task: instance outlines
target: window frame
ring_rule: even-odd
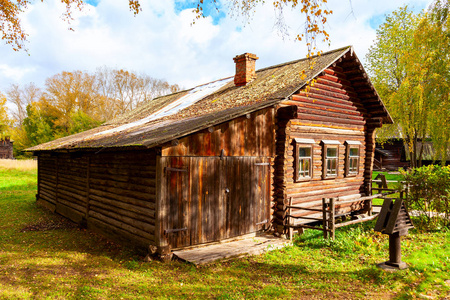
[[[305,139],[295,138],[294,141],[295,145],[294,150],[295,150],[294,157],[295,155],[294,176],[294,182],[300,182],[309,181],[313,179],[313,165],[314,149],[315,141],[312,139]],[[301,148],[310,148],[310,152],[309,161],[310,159],[309,168],[309,176],[299,176],[300,160],[309,158],[307,156],[303,157],[300,157],[299,152]]]
[[[339,141],[335,140],[322,140],[323,149],[322,156],[322,179],[333,179],[338,177],[339,173],[339,149],[341,144]],[[336,156],[332,158],[334,158],[336,163],[335,174],[328,174],[328,155],[327,153],[329,148],[335,148],[336,150]]]
[[[357,141],[345,141],[346,150],[345,163],[345,176],[348,177],[353,177],[358,175],[359,173],[360,164],[361,156],[361,142]],[[356,172],[354,171],[350,171],[350,160],[356,158],[356,156],[352,156],[350,155],[351,149],[358,149],[358,155],[356,161],[357,166],[356,167]]]

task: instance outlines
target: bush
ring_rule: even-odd
[[[413,169],[406,171],[402,171],[406,182],[409,186],[409,193],[407,201],[410,210],[415,210],[421,219],[421,223],[429,229],[439,229],[443,226],[450,227],[450,166],[431,165]]]

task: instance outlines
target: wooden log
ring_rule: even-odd
[[[93,187],[91,187],[90,192],[93,196],[94,195],[111,199],[117,200],[122,202],[127,203],[146,208],[155,209],[155,196],[153,195],[149,195],[149,200],[147,201],[137,199],[112,193],[99,190]]]
[[[135,209],[140,211],[139,212],[133,211],[132,211],[108,204],[103,203],[98,201],[92,200],[90,204],[92,206],[93,206],[106,210],[115,212],[121,215],[122,215],[154,225],[155,223],[155,212],[154,210],[142,209],[144,208],[138,209],[139,208]]]
[[[378,217],[378,214],[374,214],[374,215],[364,218],[350,221],[336,224],[335,227],[336,228],[338,228],[350,225],[356,224],[373,220]]]
[[[59,196],[58,199],[58,201],[55,205],[62,204],[80,214],[81,215],[85,215],[85,207],[75,202],[70,199],[64,197]]]
[[[145,185],[152,187],[156,187],[156,180],[153,178],[146,178],[134,177],[117,175],[113,175],[97,173],[92,172],[91,175],[90,173],[91,178],[105,180],[111,180],[121,182],[136,184]]]
[[[332,240],[335,240],[335,203],[336,199],[335,198],[331,198],[330,200],[329,207],[329,224],[330,235]]]
[[[47,179],[51,181],[56,182],[56,174],[54,173],[48,173],[41,171],[39,171],[39,177],[40,175],[43,179]]]
[[[37,205],[39,205],[46,208],[52,212],[55,212],[56,206],[54,203],[54,202],[47,201],[45,198],[41,197],[39,197],[39,199],[37,201]]]
[[[83,190],[82,193],[84,194],[77,194],[70,191],[66,189],[60,184],[59,183],[57,190],[58,188],[58,198],[61,193],[70,199],[75,199],[79,201],[81,203],[85,203],[85,194]]]
[[[76,210],[71,207],[64,205],[66,204],[60,203],[56,203],[56,206],[55,211],[65,217],[73,221],[74,222],[79,224],[82,220],[83,218],[83,214]]]
[[[52,204],[53,206],[55,203],[55,199],[52,197],[44,193],[40,193],[39,195],[39,199],[44,200],[47,202]]]
[[[155,231],[155,226],[149,223],[147,223],[137,219],[109,210],[101,208],[97,206],[91,206],[91,209],[89,213],[92,211],[100,214],[114,219],[122,223],[124,223],[141,230],[154,235]]]
[[[106,192],[108,192],[114,194],[142,200],[147,201],[153,198],[153,200],[155,196],[154,194],[146,193],[125,189],[106,186],[100,185],[92,185],[91,189],[92,188]]]
[[[140,177],[149,178],[153,178],[157,175],[155,170],[151,171],[149,171],[145,169],[135,170],[137,169],[118,169],[106,168],[94,167],[90,166],[90,172],[100,174],[119,175],[123,176]]]
[[[109,217],[96,212],[91,210],[90,212],[89,210],[89,217],[100,221],[107,224],[111,227],[114,227],[111,229],[117,228],[142,238],[149,239],[153,240],[155,236],[148,232],[139,229],[129,225],[121,222]]]
[[[153,218],[155,215],[155,209],[147,208],[141,207],[143,206],[138,206],[131,204],[115,200],[116,199],[110,199],[92,194],[90,196],[91,200],[92,199],[91,203],[102,203],[127,210],[131,212],[140,213],[138,214],[148,215],[148,216]]]
[[[51,184],[48,182],[42,180],[39,184],[40,188],[47,189],[45,190],[51,191],[55,191],[56,187],[56,184]]]
[[[44,195],[51,199],[53,199],[54,202],[56,197],[56,192],[53,190],[41,189],[40,192],[40,194]]]
[[[304,122],[305,120],[319,122],[324,125],[326,125],[335,126],[336,124],[357,125],[361,126],[367,123],[366,122],[365,120],[358,120],[338,119],[333,117],[325,116],[314,115],[304,112],[306,113],[300,113],[299,111],[299,115],[298,119],[300,119]]]
[[[71,188],[76,190],[77,191],[81,190],[85,190],[86,184],[86,182],[84,185],[79,182],[80,181],[69,180],[65,178],[61,178],[61,175],[58,179],[59,184],[63,184],[63,185]]]
[[[134,190],[139,192],[152,194],[156,194],[156,189],[155,187],[151,187],[144,185],[128,183],[115,181],[112,180],[102,179],[91,178],[90,182],[95,185],[99,186],[99,185],[107,187],[112,187],[124,189]]]
[[[155,244],[155,241],[152,237],[148,238],[143,238],[140,236],[136,235],[124,230],[112,226],[106,223],[99,220],[93,218],[89,218],[87,225],[88,229],[103,235],[127,246],[128,247],[134,247],[138,250],[142,251],[144,254],[148,254],[148,248],[150,244]]]
[[[77,184],[81,186],[85,186],[86,180],[85,178],[80,178],[82,177],[68,175],[61,172],[59,172],[58,175],[58,180],[63,180],[71,182],[74,184]]]
[[[322,222],[324,238],[326,239],[328,237],[328,233],[329,227],[328,229],[327,214],[327,200],[326,198],[322,198]],[[303,217],[304,220],[307,217]]]

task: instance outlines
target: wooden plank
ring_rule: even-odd
[[[140,237],[153,240],[155,236],[145,231],[139,229],[107,216],[101,214],[91,210],[89,213],[90,218],[93,218],[107,224],[107,226],[123,230]]]
[[[90,191],[92,196],[93,195],[100,197],[104,197],[109,199],[113,199],[124,203],[128,203],[133,205],[151,209],[155,209],[155,203],[152,201],[145,201],[129,197],[119,195],[112,193],[106,192],[99,190],[98,190],[93,187],[91,187]]]
[[[120,182],[112,180],[104,179],[102,179],[90,178],[90,182],[93,184],[98,185],[109,187],[119,188],[125,190],[132,190],[143,193],[155,194],[156,192],[156,188],[145,185],[136,184],[125,182]]]
[[[90,206],[94,207],[94,206],[102,209],[111,211],[116,213],[120,215],[122,215],[150,224],[155,225],[155,211],[149,210],[141,210],[138,212],[125,209],[100,202],[99,201],[91,200]]]
[[[155,208],[145,208],[141,206],[137,206],[129,203],[118,201],[115,199],[110,199],[92,194],[91,193],[90,198],[98,203],[102,203],[106,205],[107,205],[137,213],[147,215],[151,217],[155,214]]]
[[[288,240],[283,239],[268,235],[266,236],[261,236],[253,237],[236,241],[232,241],[225,243],[215,244],[204,247],[178,251],[174,251],[174,255],[181,259],[197,265],[205,265],[216,261],[251,255],[257,255],[272,250],[281,248],[289,244]]]
[[[67,204],[67,202],[62,202],[60,203],[56,203],[56,207],[55,211],[60,214],[76,223],[80,223],[83,217],[83,213],[72,208],[64,204]]]
[[[118,213],[117,211],[113,211],[106,209],[101,208],[96,206],[92,206],[91,211],[93,211],[100,214],[105,216],[110,217],[122,223],[127,224],[138,229],[145,231],[150,234],[154,234],[155,232],[155,227],[154,225],[147,222],[145,222],[130,216]]]

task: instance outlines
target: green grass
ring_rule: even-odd
[[[321,232],[308,230],[296,240],[294,246],[270,252],[264,255],[245,258],[199,267],[176,261],[165,263],[157,261],[146,262],[126,249],[88,231],[79,229],[61,221],[59,217],[35,205],[35,172],[12,172],[0,169],[0,299],[269,299],[392,299],[408,299],[427,296],[443,299],[450,295],[450,231],[427,233],[413,232],[402,240],[403,260],[412,266],[407,270],[394,273],[388,273],[377,268],[375,264],[388,260],[388,249],[387,236],[373,232],[373,222],[337,230],[335,242],[321,238]],[[45,228],[44,224],[62,224],[58,230],[23,231],[24,228]]]

